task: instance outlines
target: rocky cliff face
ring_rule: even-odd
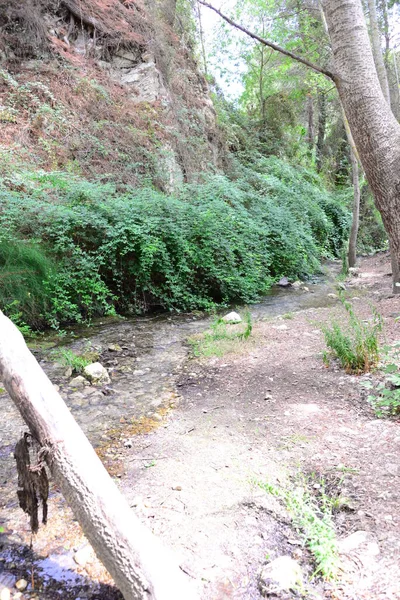
[[[137,185],[149,178],[162,189],[171,190],[179,180],[189,180],[199,171],[219,163],[219,142],[214,110],[209,96],[207,83],[197,68],[188,36],[175,14],[175,0],[144,3],[140,0],[29,0],[23,4],[15,0],[3,0],[0,21],[0,134],[4,144],[19,156],[35,156],[44,168],[61,169],[68,168],[88,176],[105,174],[124,183]]]

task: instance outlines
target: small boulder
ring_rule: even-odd
[[[231,324],[235,324],[243,322],[239,314],[235,312],[230,312],[230,313],[226,315],[221,319],[226,323]]]
[[[89,385],[89,383],[85,377],[81,376],[77,376],[70,381],[69,385],[73,388],[77,388],[84,387],[84,386]]]
[[[296,591],[303,586],[303,574],[298,562],[293,559],[289,556],[281,556],[263,567],[262,571],[259,577],[259,588],[261,593],[264,597],[275,596],[281,597],[282,592]]]
[[[21,579],[16,582],[15,587],[16,587],[18,591],[22,592],[27,588],[28,584],[28,583],[25,579]]]
[[[121,352],[122,350],[122,348],[117,344],[111,344],[108,346],[108,350],[111,352]]]
[[[356,267],[349,267],[348,271],[351,276],[356,277],[359,275],[359,269]]]
[[[291,287],[292,285],[288,279],[287,277],[282,277],[279,281],[277,285],[281,287],[288,288],[286,287]]]
[[[87,545],[76,551],[73,557],[75,562],[81,567],[85,567],[88,562],[92,562],[94,558],[94,553],[90,545]]]
[[[298,280],[292,283],[292,287],[295,289],[300,289],[302,285],[302,282]]]
[[[7,588],[5,587],[1,590],[0,595],[0,600],[10,600],[11,596],[10,590]]]
[[[88,365],[84,369],[84,375],[91,383],[96,384],[101,384],[110,383],[110,378],[108,373],[101,363],[96,362]]]

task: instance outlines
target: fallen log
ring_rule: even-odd
[[[27,347],[22,335],[12,322],[0,311],[0,379],[20,412],[33,437],[40,445],[42,459],[46,462],[55,481],[61,490],[96,554],[109,572],[126,600],[194,600],[197,596],[172,554],[134,515],[124,497],[108,474],[93,448],[71,414],[68,408]]]

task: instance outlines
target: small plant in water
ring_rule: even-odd
[[[372,322],[365,322],[356,316],[351,303],[346,300],[341,296],[342,303],[347,313],[348,319],[346,325],[341,325],[337,321],[333,321],[330,327],[324,326],[322,329],[328,350],[324,352],[323,359],[328,366],[331,357],[337,359],[342,367],[348,372],[358,374],[367,372],[376,365],[379,359],[379,346],[378,335],[382,331],[383,323],[382,318],[375,308],[372,308]]]
[[[87,365],[93,362],[94,357],[96,356],[80,355],[77,354],[71,350],[66,348],[62,348],[55,353],[55,357],[63,366],[71,368],[73,373],[81,373]]]

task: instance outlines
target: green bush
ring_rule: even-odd
[[[117,311],[126,314],[144,312],[155,308],[188,310],[209,308],[217,303],[252,302],[265,292],[274,280],[282,276],[305,277],[319,269],[320,257],[336,253],[336,242],[345,235],[347,214],[341,203],[326,191],[314,175],[272,158],[260,160],[252,166],[241,167],[235,180],[222,175],[206,175],[201,183],[183,186],[175,198],[149,188],[117,190],[112,184],[86,181],[67,173],[30,172],[18,166],[13,173],[8,169],[0,181],[0,243],[2,247],[26,248],[36,259],[30,268],[31,277],[18,275],[17,271],[25,271],[27,257],[17,253],[11,270],[9,258],[3,260],[3,269],[9,278],[8,288],[0,297],[2,308],[17,299],[25,322],[35,327],[85,320]]]
[[[329,363],[330,356],[338,360],[341,366],[349,373],[365,373],[375,366],[379,359],[379,343],[378,336],[382,329],[383,324],[381,315],[373,308],[372,322],[364,322],[356,316],[350,303],[342,298],[343,305],[348,315],[348,321],[344,327],[338,323],[334,321],[330,327],[324,327],[323,331],[325,339],[329,352],[324,353],[324,362]]]
[[[42,250],[39,245],[22,240],[18,241],[4,240],[0,242],[0,306],[5,312],[19,327],[25,334],[30,332],[29,326],[37,328],[45,324],[45,314],[49,306],[48,296],[45,282],[51,276],[53,269],[52,263]]]

